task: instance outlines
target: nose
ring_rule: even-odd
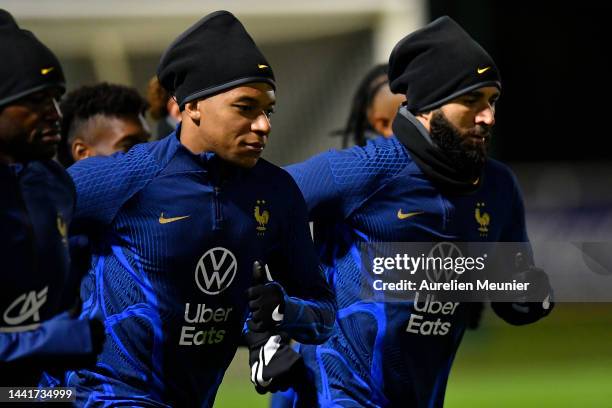
[[[251,126],[251,130],[256,133],[261,134],[259,135],[265,136],[269,134],[271,130],[271,124],[270,119],[266,112],[262,111],[252,123]]]
[[[58,118],[58,119],[62,119],[63,117],[58,99],[57,100],[54,96],[52,99],[53,107],[54,111]]]
[[[490,127],[495,124],[495,110],[494,106],[488,105],[486,107],[478,112],[475,118],[475,124],[483,124]]]
[[[49,97],[45,99],[44,104],[42,108],[44,113],[44,117],[48,120],[55,121],[59,121],[62,117],[60,106],[58,100],[54,97]]]

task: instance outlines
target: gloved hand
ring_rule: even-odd
[[[249,362],[251,370],[251,381],[255,386],[256,391],[260,394],[264,394],[268,392],[284,391],[304,378],[305,368],[301,355],[291,348],[289,344],[289,339],[284,337],[280,334],[275,334],[270,332],[262,333],[256,333],[250,331],[246,333],[245,338],[249,351]]]
[[[275,328],[283,322],[285,302],[284,303],[285,292],[281,285],[273,280],[258,261],[255,261],[253,265],[253,285],[247,290],[248,304],[251,314],[251,319],[246,322],[249,330],[261,333]]]
[[[519,283],[530,283],[526,291],[521,296],[494,302],[491,305],[496,314],[506,321],[511,324],[518,325],[528,324],[536,321],[543,317],[547,316],[552,310],[554,306],[552,290],[547,274],[541,269],[527,263],[526,259],[523,254],[519,252],[515,257],[515,267],[516,273],[512,275],[512,279],[515,279]]]
[[[523,296],[514,303],[520,307],[530,302],[537,303],[541,302],[542,308],[546,310],[550,308],[552,290],[550,284],[547,274],[541,269],[527,263],[526,257],[520,252],[515,255],[515,269],[517,272],[511,277],[519,283],[530,283]]]

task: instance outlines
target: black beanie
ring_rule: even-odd
[[[181,109],[188,102],[218,93],[243,84],[257,82],[269,83],[275,90],[275,81],[272,69],[267,61],[241,23],[235,16],[226,11],[217,11],[206,16],[176,38],[162,55],[157,71],[159,82],[170,94],[174,95]]]
[[[501,80],[499,72],[490,55],[451,18],[444,16],[403,38],[394,48],[389,58],[389,78],[391,91],[395,93],[406,94],[408,110],[414,114],[432,110],[459,96],[481,87],[490,86],[501,88]]]
[[[65,91],[65,78],[60,63],[54,54],[29,31],[20,29],[11,14],[0,8],[0,68],[0,106],[8,104],[29,94],[51,87],[57,87]]]

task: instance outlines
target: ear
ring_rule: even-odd
[[[175,120],[180,121],[182,116],[180,110],[180,109],[176,101],[175,97],[172,97],[167,100],[166,108],[170,117],[174,118]]]
[[[183,113],[187,115],[196,125],[199,125],[199,123],[201,119],[201,112],[199,106],[200,101],[191,101],[193,102],[188,102],[185,106],[184,112]]]
[[[73,142],[71,146],[71,153],[72,157],[75,162],[89,157],[96,156],[91,146],[87,145],[82,139],[76,138]]]
[[[431,124],[430,126],[431,119],[433,115],[433,111],[428,111],[430,112],[418,113],[416,117],[424,126],[428,132],[431,131]]]
[[[376,116],[370,121],[376,133],[388,137],[393,134],[392,126],[392,122],[389,118],[382,116]]]

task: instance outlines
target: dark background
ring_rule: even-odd
[[[608,160],[612,158],[606,121],[610,114],[610,104],[608,100],[612,86],[610,78],[610,51],[612,6],[603,1],[550,2],[550,7],[545,7],[545,2],[530,2],[475,0],[460,1],[446,0],[430,0],[428,7],[431,20],[444,15],[449,15],[465,28],[493,57],[501,71],[503,88],[496,115],[497,122],[493,144],[493,155],[503,161],[596,160]]]

